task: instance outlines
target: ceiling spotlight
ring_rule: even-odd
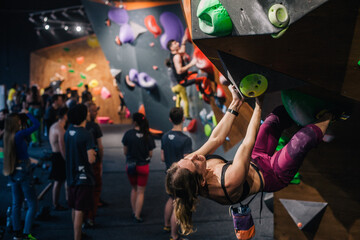
[[[43,20],[45,22],[49,21],[48,20],[48,17],[44,17]]]
[[[70,28],[66,25],[63,27],[65,31],[66,31]]]
[[[76,26],[76,28],[75,28],[77,32],[79,32],[83,29],[82,28],[81,26]]]
[[[51,27],[47,24],[44,26],[45,30],[47,30]]]

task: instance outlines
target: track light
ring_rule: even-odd
[[[83,29],[82,28],[81,26],[76,26],[76,28],[75,28],[77,32],[79,32]]]
[[[47,22],[48,21],[48,17],[45,16],[43,19],[43,22]]]
[[[30,14],[28,20],[33,23],[37,22],[34,20],[32,13],[31,16]]]
[[[44,26],[45,30],[47,30],[51,27],[47,24]]]

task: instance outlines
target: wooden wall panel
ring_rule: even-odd
[[[300,185],[291,185],[280,191],[274,194],[274,236],[276,240],[290,239],[294,240],[301,239],[360,239],[360,195],[358,183],[360,164],[359,157],[356,150],[360,148],[360,141],[357,139],[360,134],[360,127],[358,123],[360,120],[360,107],[358,104],[355,111],[349,120],[337,123],[331,127],[336,137],[332,142],[328,143],[323,142],[308,154],[299,171],[302,177]],[[318,228],[313,231],[303,231],[299,230],[286,210],[279,200],[279,198],[320,202],[327,202],[328,204]]]
[[[93,95],[95,98],[95,103],[100,106],[99,116],[108,116],[115,123],[128,123],[131,121],[119,116],[117,112],[120,102],[117,89],[113,82],[113,78],[110,72],[109,65],[100,47],[91,48],[87,43],[87,37],[73,41],[38,50],[31,54],[31,60],[30,81],[37,84],[42,88],[49,86],[51,77],[52,77],[57,73],[65,77],[65,81],[61,84],[61,89],[64,93],[67,87],[75,87],[81,82],[88,84],[91,80],[96,79],[99,83],[99,87],[106,87],[111,93],[112,97],[103,100],[100,95]],[[82,56],[84,57],[84,61],[81,65],[76,62],[76,58]],[[96,64],[95,68],[89,71],[85,69],[91,64]],[[84,86],[78,88],[79,96],[85,90]],[[80,75],[81,73],[85,75],[87,79],[82,79]],[[61,68],[62,65],[66,66],[66,70],[64,72]],[[69,72],[70,69],[74,70],[74,74]]]

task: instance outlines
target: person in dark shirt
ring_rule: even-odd
[[[87,107],[81,103],[68,110],[68,120],[70,125],[65,134],[66,166],[66,177],[68,188],[68,203],[70,208],[72,208],[72,215],[74,230],[74,239],[77,240],[81,239],[84,212],[93,209],[93,197],[94,177],[91,166],[95,161],[96,156],[95,147],[91,133],[85,129],[87,113]]]
[[[56,94],[52,96],[51,101],[52,103],[50,107],[46,110],[44,118],[46,129],[47,137],[49,134],[50,128],[52,124],[56,122],[58,119],[58,112],[59,108],[63,107],[64,103],[63,98],[63,96],[59,94]]]
[[[88,88],[88,87],[87,83],[85,86],[84,84],[85,89],[82,93],[81,100],[84,105],[87,102],[91,102],[92,100],[92,95]]]
[[[169,117],[172,124],[173,124],[173,128],[169,131],[164,134],[161,139],[161,159],[166,165],[166,170],[170,168],[170,166],[192,152],[192,142],[191,138],[186,135],[182,132],[183,126],[184,117],[184,113],[183,109],[178,107],[173,107],[170,111]],[[165,223],[164,227],[164,231],[169,232],[171,231],[171,239],[179,239],[178,229],[176,217],[174,213],[173,202],[173,197],[169,196],[168,200],[165,206],[164,215],[164,219]]]
[[[96,160],[94,164],[92,164],[92,169],[94,174],[95,180],[94,194],[93,198],[94,204],[93,209],[88,212],[87,220],[85,222],[85,227],[94,227],[95,222],[95,218],[101,193],[102,185],[102,167],[103,151],[102,138],[103,134],[101,130],[99,125],[95,122],[97,114],[99,109],[94,102],[87,102],[86,104],[88,108],[88,117],[86,125],[86,129],[90,132],[93,138],[94,143],[97,154],[96,156]]]
[[[135,222],[139,223],[143,221],[140,216],[143,205],[144,199],[144,194],[148,178],[149,172],[149,163],[152,156],[152,151],[155,147],[155,143],[152,137],[149,132],[149,126],[148,122],[146,118],[143,114],[139,113],[133,113],[133,120],[134,128],[127,131],[124,135],[122,142],[124,146],[124,153],[126,156],[126,169],[129,181],[132,187],[131,194],[131,203],[132,209],[134,214]]]
[[[33,182],[33,176],[31,166],[31,164],[28,153],[28,148],[26,138],[39,128],[40,124],[37,119],[33,116],[24,108],[21,113],[25,113],[28,119],[32,122],[32,126],[25,128],[22,123],[25,119],[25,115],[21,116],[20,114],[13,113],[8,115],[5,120],[4,147],[4,161],[3,172],[5,176],[9,176],[9,182],[11,186],[12,194],[12,221],[14,233],[15,235],[13,239],[17,240],[28,239],[36,239],[31,234],[31,230],[37,207],[37,200],[35,188]],[[22,225],[21,218],[21,211],[24,198],[26,199],[28,210],[27,210],[23,232],[21,232]]]

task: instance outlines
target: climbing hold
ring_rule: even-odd
[[[111,97],[111,93],[110,92],[106,87],[102,87],[101,91],[101,95],[102,99],[107,99]]]
[[[130,68],[129,73],[128,77],[129,75],[129,80],[134,83],[138,84],[138,71],[135,69],[131,69]]]
[[[154,90],[152,89],[156,88],[157,84],[156,80],[151,77],[146,73],[144,72],[142,72],[138,74],[138,83],[140,87],[150,90]]]
[[[83,79],[86,79],[86,75],[82,73],[80,73],[80,77]]]
[[[119,36],[116,36],[115,39],[115,43],[120,46],[123,44],[121,42]]]
[[[287,30],[289,27],[286,27],[286,28],[277,33],[271,34],[272,38],[276,39],[279,38],[284,35],[284,34]]]
[[[263,75],[259,74],[249,74],[242,79],[239,87],[242,94],[248,97],[257,97],[261,95],[266,91],[268,86],[268,82],[266,78]]]
[[[84,57],[82,56],[79,57],[78,58],[77,56],[76,61],[78,64],[82,64],[84,61]]]
[[[112,7],[108,12],[108,18],[112,21],[120,25],[125,24],[129,21],[129,16],[125,8],[118,8]]]
[[[101,93],[101,87],[94,87],[92,91],[94,95],[100,95]]]
[[[88,84],[90,88],[94,88],[98,86],[99,84],[97,80],[96,79],[92,79],[94,80],[91,80],[89,84]]]
[[[83,82],[79,82],[81,83],[77,84],[77,87],[82,87],[84,83]]]
[[[209,137],[211,135],[212,129],[210,125],[209,124],[205,124],[204,128],[204,132],[207,137]]]
[[[191,132],[192,133],[196,132],[197,128],[197,121],[196,119],[192,119],[188,125],[187,127],[187,131]]]
[[[88,67],[87,67],[85,71],[89,71],[93,69],[97,66],[95,63],[90,64]]]
[[[164,12],[160,15],[159,19],[164,31],[162,35],[160,37],[160,43],[163,49],[168,50],[167,47],[167,43],[171,40],[175,40],[180,43],[184,34],[184,27],[182,22],[179,18],[178,16],[171,12]]]
[[[161,36],[162,31],[160,27],[158,25],[154,16],[153,15],[149,15],[145,17],[144,22],[144,23],[146,27],[154,36],[156,39],[160,34]]]
[[[158,70],[158,66],[155,66],[154,64],[153,68],[154,70]]]
[[[231,34],[233,26],[231,19],[228,13],[219,0],[201,0],[198,6],[197,11],[197,16],[199,19],[199,26],[201,30],[205,33],[209,35],[216,36],[225,36]]]
[[[150,47],[154,47],[156,45],[154,44],[156,43],[153,42],[149,43],[149,45]]]
[[[281,4],[275,4],[271,6],[268,12],[268,16],[269,20],[275,27],[282,28],[287,27],[287,26],[289,22],[289,16],[287,10],[285,6]]]

